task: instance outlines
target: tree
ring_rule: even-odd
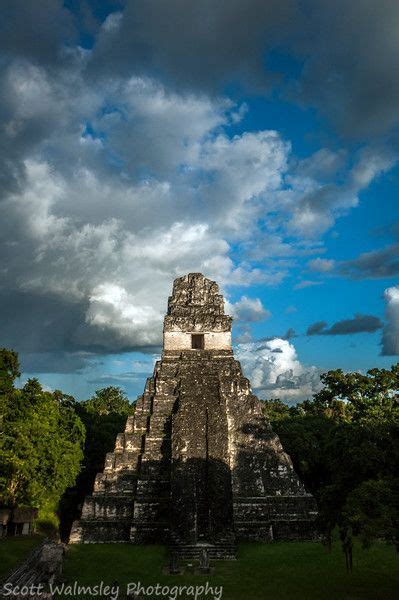
[[[398,411],[399,365],[395,365],[390,369],[372,369],[365,375],[358,373],[345,373],[341,370],[331,371],[321,376],[324,388],[311,399],[291,408],[282,406],[280,401],[272,400],[265,403],[265,412],[271,420],[272,427],[280,437],[284,448],[292,458],[296,470],[307,487],[315,495],[319,508],[319,522],[327,541],[331,539],[331,531],[338,526],[349,567],[351,563],[351,535],[359,535],[370,542],[382,536],[397,544],[398,534],[393,532],[398,525],[398,516],[393,507],[391,499],[398,498],[397,483],[399,476],[399,418]]]
[[[394,543],[399,553],[399,478],[390,478],[388,479],[370,480],[364,481],[348,495],[343,511],[343,519],[346,526],[352,530],[354,534],[359,536],[364,547],[369,547],[375,540],[383,538]]]
[[[263,404],[264,413],[268,420],[272,422],[287,418],[292,414],[289,406],[283,402],[279,399],[272,399],[270,400],[265,400]]]
[[[0,441],[0,504],[11,507],[18,506],[38,507],[40,517],[54,515],[57,504],[64,490],[75,481],[83,456],[84,426],[71,403],[71,398],[65,397],[59,392],[53,393],[44,391],[37,379],[29,379],[22,389],[16,389],[13,384],[13,378],[18,372],[17,354],[10,351],[1,352],[2,360],[0,367],[5,374],[7,390],[2,393],[2,435]]]
[[[18,357],[17,353],[8,349],[2,348],[0,351],[0,439],[5,435],[3,430],[5,418],[8,408],[9,403],[14,390],[14,380],[20,376]]]
[[[123,391],[117,387],[110,386],[96,391],[94,395],[88,400],[76,403],[75,410],[84,424],[86,431],[86,439],[82,469],[74,485],[67,490],[62,499],[60,506],[60,530],[62,539],[67,541],[73,520],[79,518],[81,505],[86,495],[92,491],[96,474],[103,470],[106,454],[114,449],[117,434],[124,430],[127,416],[134,413],[134,404],[130,403]]]
[[[369,422],[375,423],[399,423],[399,363],[388,369],[370,369],[366,375],[357,372],[345,373],[340,369],[326,373],[320,376],[324,386],[320,392],[314,395],[313,401],[307,401],[302,406],[306,413],[311,409],[315,412],[329,416],[336,420],[357,422],[365,424]]]
[[[13,389],[14,380],[21,375],[20,374],[18,356],[16,352],[3,348],[0,351],[0,394],[4,393],[9,392]]]
[[[86,428],[86,435],[85,454],[82,475],[86,474],[94,483],[94,478],[97,472],[102,470],[106,453],[113,450],[117,434],[124,430],[127,416],[134,413],[134,405],[130,403],[123,391],[118,387],[109,386],[96,391],[94,395],[89,400],[79,403],[76,408],[79,415]]]
[[[127,415],[131,412],[132,407],[127,397],[121,388],[113,386],[110,386],[96,391],[94,395],[88,400],[81,403],[81,407],[92,414],[96,414],[100,416],[112,414]]]

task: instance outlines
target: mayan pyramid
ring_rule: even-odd
[[[262,412],[262,402],[252,393],[249,381],[243,376],[240,364],[234,357],[231,342],[232,318],[224,314],[224,301],[217,284],[197,272],[175,279],[164,322],[163,352],[161,360],[156,362],[153,376],[147,380],[143,394],[137,401],[135,415],[127,419],[125,431],[117,436],[115,450],[107,455],[103,472],[97,475],[92,495],[86,497],[80,520],[73,524],[70,543],[97,542],[165,543],[191,557],[199,547],[208,546],[211,556],[234,557],[235,542],[242,540],[268,541],[287,539],[308,539],[314,537],[317,508],[314,498],[305,489],[295,472],[292,463]]]

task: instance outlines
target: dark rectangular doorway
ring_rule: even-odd
[[[191,345],[192,349],[204,349],[204,334],[192,334],[191,339]]]

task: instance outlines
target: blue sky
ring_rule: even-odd
[[[397,66],[399,10],[395,3],[364,0],[354,3],[305,0],[204,2],[101,2],[94,0],[26,2],[3,2],[0,74],[3,93],[0,102],[1,135],[0,214],[2,266],[0,270],[0,344],[19,351],[23,372],[22,382],[35,375],[50,389],[59,388],[83,400],[105,385],[120,385],[132,399],[140,393],[160,351],[162,319],[174,277],[197,270],[219,282],[235,320],[234,333],[237,354],[260,397],[279,396],[292,403],[317,391],[320,373],[328,369],[363,370],[395,364],[399,351],[399,252],[398,163],[399,75]]]

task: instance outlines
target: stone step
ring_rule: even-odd
[[[172,396],[175,394],[175,390],[177,385],[177,379],[172,379],[167,378],[163,379],[157,379],[155,389],[155,396],[161,395],[166,396]]]
[[[120,454],[126,452],[140,452],[142,445],[142,438],[145,432],[135,432],[133,433],[120,433],[117,435],[114,452],[116,454]]]
[[[130,540],[130,530],[131,520],[121,520],[117,521],[103,520],[95,519],[97,520],[85,520],[75,521],[72,527],[69,543],[128,543]]]
[[[131,471],[136,471],[138,467],[138,460],[140,455],[138,451],[133,452],[107,453],[104,466],[104,473],[114,473],[122,470]]]
[[[147,394],[153,394],[155,390],[155,386],[154,377],[150,377],[146,379],[146,382],[144,391],[144,395]]]
[[[145,524],[143,523],[151,524],[154,522],[163,522],[168,523],[168,519],[170,515],[170,503],[169,498],[164,498],[163,500],[160,498],[146,499],[137,499],[134,504],[133,521],[137,524]]]
[[[186,544],[188,545],[172,545],[169,549],[171,553],[176,553],[180,559],[187,559],[185,560],[195,559],[200,560],[204,549],[206,550],[210,559],[236,560],[237,554],[235,545],[207,545],[199,544],[192,545]]]
[[[127,419],[125,427],[125,433],[131,433],[133,432],[134,422],[134,415],[131,415],[127,417]]]
[[[157,393],[154,397],[152,414],[166,414],[173,409],[174,405],[176,401],[176,395],[172,394]]]
[[[150,496],[163,497],[169,497],[170,491],[170,480],[166,479],[157,478],[155,479],[139,479],[137,482],[136,494],[137,498],[142,497]]]
[[[122,521],[132,519],[134,511],[134,503],[131,497],[117,495],[111,496],[86,496],[82,510],[82,521],[91,520]]]
[[[141,462],[140,469],[139,479],[149,479],[164,478],[170,473],[171,463],[171,459],[155,460],[144,460]]]
[[[133,471],[129,471],[128,473],[101,473],[97,474],[94,485],[93,495],[113,494],[115,493],[126,494],[128,493],[135,494],[137,485],[137,472]]]
[[[158,431],[162,432],[166,429],[170,428],[170,413],[166,414],[155,412],[150,417],[150,432],[151,434]]]
[[[165,435],[156,435],[156,432],[152,432],[145,437],[144,451],[143,455],[152,455],[152,453],[157,454],[165,447],[170,445],[170,436]],[[155,458],[158,459],[158,456]]]
[[[147,431],[149,425],[150,413],[149,411],[141,411],[140,413],[135,415],[134,430],[134,432],[141,433],[143,433]]]
[[[118,433],[116,439],[115,444],[114,453],[122,453],[126,451],[131,451],[140,450],[141,446],[142,433],[137,433]]]

